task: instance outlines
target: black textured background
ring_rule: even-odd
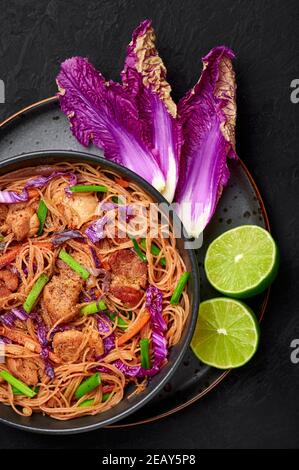
[[[263,323],[260,349],[250,364],[241,370],[231,373],[227,380],[202,400],[190,408],[159,423],[128,430],[101,430],[85,435],[65,437],[49,437],[28,434],[0,425],[0,448],[164,448],[257,448],[299,448],[299,367],[290,363],[290,341],[299,336],[299,315],[297,300],[299,287],[298,272],[299,259],[298,224],[299,193],[298,189],[299,175],[298,153],[299,143],[299,106],[290,102],[290,82],[299,76],[299,6],[298,1],[256,0],[147,0],[84,0],[0,0],[1,21],[0,26],[0,78],[6,83],[6,104],[0,104],[0,118],[4,118],[21,107],[55,93],[55,78],[61,60],[75,54],[88,56],[107,78],[117,79],[123,63],[125,48],[134,27],[144,18],[152,17],[158,37],[159,50],[168,68],[168,77],[177,100],[196,81],[201,67],[200,58],[213,46],[224,43],[232,47],[238,56],[235,62],[238,85],[238,153],[253,173],[265,200],[274,234],[280,246],[282,263],[279,276],[273,288],[267,313]]]

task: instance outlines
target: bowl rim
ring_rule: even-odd
[[[76,419],[67,420],[62,422],[56,421],[60,424],[67,423],[68,428],[64,429],[59,428],[55,429],[18,423],[0,416],[0,422],[25,431],[42,434],[62,435],[82,433],[92,431],[117,422],[127,417],[145,405],[157,394],[178,368],[183,358],[184,354],[190,343],[196,323],[200,299],[199,269],[194,249],[189,249],[183,248],[187,253],[191,266],[193,299],[192,300],[189,324],[176,358],[167,373],[162,376],[160,381],[151,391],[132,406],[120,413],[112,417],[105,419],[98,423],[89,424],[81,426],[76,426]],[[169,203],[157,190],[141,177],[129,169],[95,154],[85,152],[78,150],[68,150],[50,149],[24,153],[10,157],[0,161],[0,174],[5,176],[6,172],[3,169],[13,166],[17,168],[8,169],[7,173],[17,170],[21,163],[28,162],[28,165],[22,165],[21,168],[31,167],[33,162],[43,157],[48,157],[61,158],[61,163],[70,159],[76,161],[84,160],[94,164],[99,164],[110,170],[114,170],[122,175],[131,179],[149,194],[153,198],[154,202],[165,203],[169,208]],[[174,222],[182,226],[182,222],[176,214],[173,215]],[[182,236],[183,242],[187,240],[185,233]],[[15,414],[16,419],[21,419],[23,418]],[[45,420],[53,418],[45,416]],[[82,417],[88,419],[90,416]],[[30,417],[25,419],[30,420]]]

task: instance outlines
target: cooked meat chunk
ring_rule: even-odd
[[[75,361],[79,358],[80,354],[80,347],[84,339],[84,335],[82,332],[75,330],[65,330],[67,331],[55,333],[52,345],[53,345],[54,353],[58,355],[64,362],[70,362]]]
[[[127,306],[133,306],[140,301],[144,293],[142,289],[146,287],[147,281],[147,265],[137,257],[135,253],[129,249],[125,249],[114,252],[109,258],[109,263],[111,267],[112,273],[110,289],[110,292]]]
[[[60,275],[54,275],[49,283],[44,288],[41,302],[42,308],[42,315],[47,326],[51,326],[59,320],[63,318],[70,320],[77,314],[77,305],[83,280],[75,273],[71,269],[67,268],[66,270],[62,269]]]
[[[18,276],[9,270],[7,269],[4,269],[0,270],[0,297],[4,297],[9,295],[13,292],[14,292],[18,289],[19,281]]]
[[[89,355],[89,357],[92,357],[101,356],[104,352],[103,342],[98,332],[97,331],[93,331],[90,337],[89,342],[89,346],[91,349]]]
[[[29,358],[23,359],[7,358],[6,363],[8,368],[13,375],[25,383],[30,386],[30,385],[35,386],[39,381],[38,371],[39,369],[38,364],[33,361],[33,360]]]
[[[80,356],[81,352],[80,347],[84,340],[85,336],[82,332],[75,330],[67,330],[63,332],[56,333],[53,339],[53,347],[55,354],[61,358],[65,362],[72,362],[77,360]],[[90,337],[88,345],[91,349],[88,357],[94,357],[103,354],[103,343],[98,333],[95,330]]]
[[[73,193],[71,197],[69,197],[65,194],[64,187],[61,187],[61,190],[56,193],[53,197],[53,202],[57,207],[59,211],[63,215],[66,220],[69,227],[74,228],[80,228],[83,224],[92,219],[95,214],[98,205],[98,201],[97,197],[95,193]]]
[[[5,230],[14,234],[17,241],[20,241],[28,237],[32,237],[38,232],[39,226],[39,221],[36,212],[36,205],[29,206],[25,204],[21,203],[22,204],[14,204],[9,208],[7,217],[6,218],[6,225]]]

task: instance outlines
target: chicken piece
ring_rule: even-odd
[[[91,350],[90,350],[89,354],[89,358],[93,358],[97,356],[101,356],[104,352],[104,349],[103,342],[98,332],[94,330],[91,335],[88,344]]]
[[[131,249],[123,249],[112,254],[109,258],[109,262],[112,272],[110,288],[110,292],[127,306],[131,307],[137,304],[141,299],[144,293],[143,289],[146,287],[147,281],[147,265],[137,257],[137,256]]]
[[[26,384],[30,386],[36,386],[39,381],[38,371],[39,369],[38,365],[33,360],[29,358],[23,359],[7,358],[6,362],[7,366],[10,371],[14,376],[22,381]]]
[[[26,238],[31,237],[37,234],[39,227],[39,220],[36,213],[37,206],[35,204],[28,206],[28,204],[20,203],[22,204],[14,204],[9,208],[8,213],[6,218],[6,222],[4,230],[10,232],[14,234],[17,241],[21,241]]]
[[[64,362],[72,362],[78,360],[81,354],[80,347],[84,340],[85,335],[81,331],[73,330],[65,330],[67,331],[56,333],[54,336],[53,341],[53,345],[54,353]],[[97,331],[93,331],[90,337],[88,342],[87,347],[90,347],[90,351],[88,357],[91,358],[102,355],[104,351],[102,339],[100,337]]]
[[[73,193],[71,197],[67,196],[64,191],[65,187],[61,186],[60,190],[55,193],[53,197],[53,203],[64,217],[67,221],[67,225],[71,228],[79,228],[85,223],[91,220],[95,214],[98,205],[98,201],[97,197],[95,193]]]
[[[77,313],[77,304],[79,300],[79,296],[81,291],[81,287],[83,280],[69,268],[65,269],[62,269],[60,275],[54,275],[49,283],[44,288],[41,302],[42,310],[42,316],[47,326],[51,327],[55,323],[64,317],[66,321],[72,319]]]
[[[0,270],[0,297],[5,297],[16,291],[18,289],[19,281],[18,276],[12,272],[8,269],[4,269]]]
[[[54,353],[61,358],[63,362],[71,362],[75,361],[79,358],[80,354],[80,346],[84,340],[84,336],[82,332],[75,330],[67,330],[63,332],[59,332],[55,334],[52,342]]]

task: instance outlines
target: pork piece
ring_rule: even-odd
[[[5,297],[16,291],[18,289],[19,281],[18,276],[9,270],[7,269],[4,269],[0,270],[0,298]]]
[[[38,365],[33,360],[29,358],[23,359],[7,358],[6,363],[7,367],[14,376],[30,386],[36,386],[39,381],[38,371],[39,369]]]
[[[66,321],[72,319],[77,313],[77,305],[83,281],[76,273],[69,268],[62,269],[59,275],[54,275],[49,283],[44,288],[41,302],[42,310],[42,316],[47,326],[51,327],[55,323],[64,317]]]
[[[54,335],[53,342],[53,347],[55,354],[61,358],[63,362],[72,362],[78,360],[81,353],[80,347],[84,340],[84,333],[76,330],[66,330],[66,331],[57,333]],[[91,336],[87,345],[91,350],[88,357],[92,357],[103,354],[103,344],[101,339],[98,333],[94,331]]]
[[[114,296],[123,302],[126,306],[131,307],[137,304],[141,299],[144,293],[143,289],[146,287],[147,281],[147,264],[140,260],[132,250],[128,249],[115,251],[109,258],[109,263],[111,267],[112,274],[111,278],[110,291]]]
[[[26,238],[31,237],[37,234],[39,227],[39,221],[36,213],[37,207],[36,203],[29,206],[25,203],[18,204],[14,204],[9,208],[7,216],[4,230],[14,234],[17,241],[21,241]]]
[[[67,224],[70,228],[79,228],[85,223],[92,219],[95,214],[98,205],[98,201],[97,197],[95,193],[73,193],[71,197],[69,197],[65,194],[64,187],[61,187],[61,190],[57,191],[53,197],[53,202],[57,207],[60,213],[66,218]]]

